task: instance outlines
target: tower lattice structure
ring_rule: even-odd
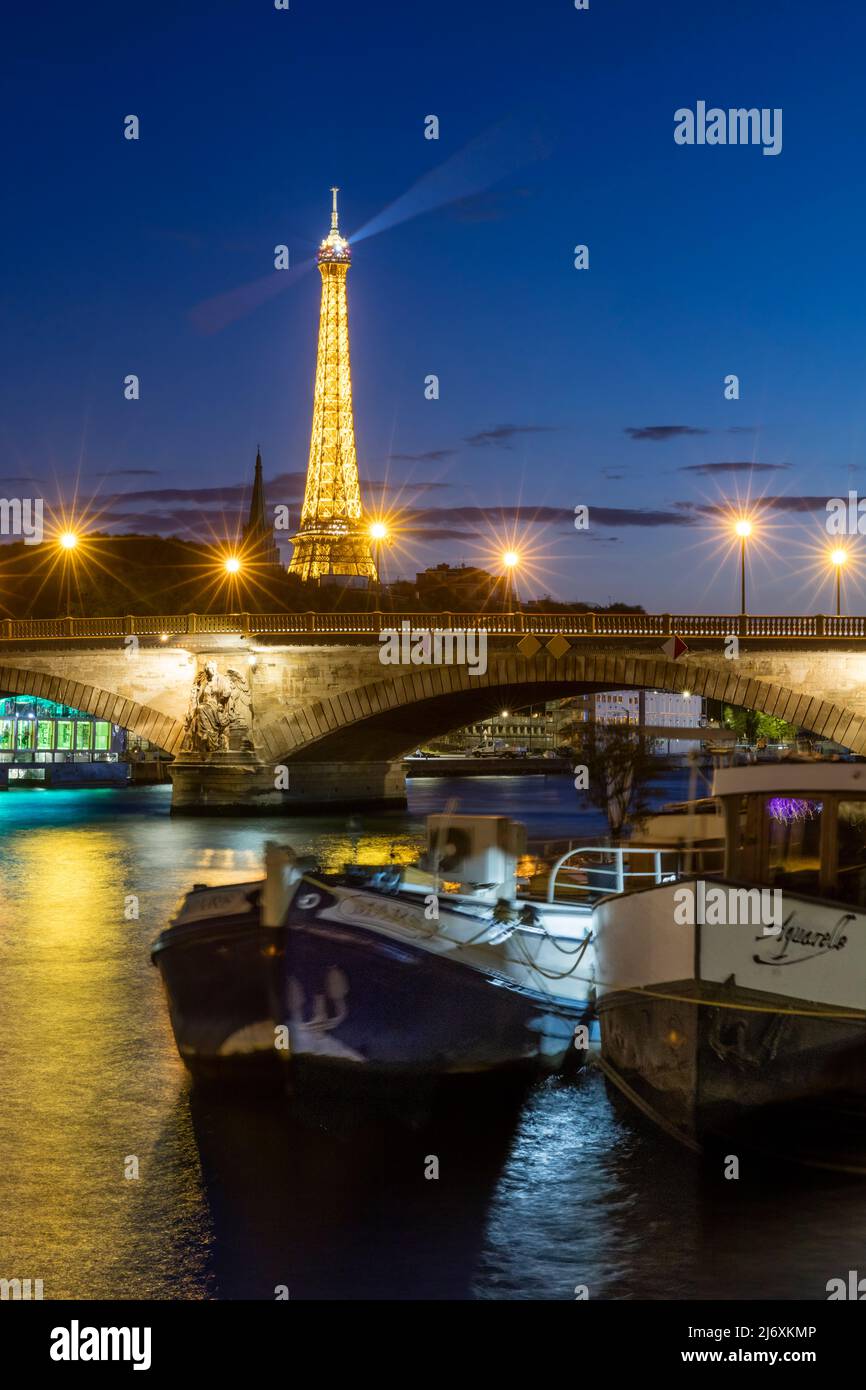
[[[362,577],[376,583],[377,573],[362,510],[354,428],[346,285],[352,254],[348,243],[339,233],[336,187],[333,191],[331,231],[321,244],[317,257],[322,289],[312,429],[304,502],[288,570],[308,581],[331,575]]]

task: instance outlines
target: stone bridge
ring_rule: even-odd
[[[429,738],[507,708],[604,689],[637,687],[690,692],[774,715],[866,754],[866,619],[858,617],[741,617],[678,615],[233,614],[229,616],[0,621],[0,694],[29,694],[65,703],[125,727],[171,754],[174,810],[219,813],[403,804],[406,796],[400,758]],[[217,751],[186,747],[184,728],[194,682],[208,661],[250,690],[251,716],[247,737]],[[465,664],[383,664],[381,634],[405,623],[415,631],[468,631],[485,635],[486,669]],[[689,649],[675,659],[662,649],[674,633],[682,637]]]

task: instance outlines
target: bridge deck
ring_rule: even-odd
[[[311,636],[358,637],[399,629],[406,622],[413,630],[440,630],[485,631],[489,637],[523,636],[606,639],[683,637],[757,639],[866,641],[866,615],[696,615],[692,614],[538,613],[309,613],[264,614],[248,613],[0,619],[0,641],[44,641],[76,639],[109,639],[137,635],[166,640],[177,636],[239,634],[248,636],[305,639]]]

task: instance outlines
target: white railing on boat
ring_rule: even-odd
[[[605,893],[624,893],[628,887],[642,887],[641,881],[649,881],[655,884],[677,881],[683,872],[696,872],[696,862],[708,854],[723,856],[723,848],[716,849],[671,846],[662,848],[627,845],[616,846],[590,845],[571,847],[557,859],[551,870],[547,890],[547,903],[556,902],[556,882],[559,872],[574,856],[581,856],[580,862],[571,866],[596,880],[600,877],[603,882],[570,883],[566,885],[569,895],[578,892],[594,895]],[[630,863],[637,855],[651,861],[651,865],[644,869],[632,868]],[[587,862],[586,856],[599,856]],[[672,868],[670,863],[672,856],[675,862]]]

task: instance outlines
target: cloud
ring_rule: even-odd
[[[408,529],[413,530],[415,525],[457,526],[470,530],[484,524],[495,525],[510,521],[526,524],[552,524],[574,526],[574,509],[543,506],[535,507],[494,507],[488,508],[464,506],[448,508],[428,508],[416,513],[408,524]],[[589,506],[590,525],[635,527],[644,528],[691,525],[693,520],[684,504],[676,510],[605,507]]]
[[[767,511],[802,513],[825,513],[829,495],[783,495],[756,498],[751,505],[754,512]],[[740,500],[714,503],[698,503],[686,501],[676,502],[674,506],[686,513],[704,516],[720,516],[729,518],[733,510],[739,512],[744,503]]]
[[[416,453],[392,453],[388,455],[389,461],[424,462],[439,462],[455,456],[458,450],[453,449],[435,449]],[[445,484],[428,484],[428,486],[448,486]]]
[[[178,534],[203,540],[236,535],[247,518],[251,486],[250,482],[201,487],[147,487],[129,491],[112,490],[99,496],[94,506],[94,522],[100,529],[163,534]],[[268,506],[287,505],[296,517],[305,491],[306,472],[292,471],[277,474],[264,480]],[[449,487],[439,482],[395,483],[384,480],[371,480],[364,483],[368,497],[397,495],[402,498],[420,497],[431,490]],[[119,470],[120,475],[151,474],[156,470]],[[111,477],[116,475],[106,473],[98,476]]]
[[[636,441],[653,441],[660,442],[679,437],[686,436],[704,435],[710,432],[705,429],[683,425],[651,425],[640,427],[626,427],[624,432]]]
[[[502,424],[487,430],[478,432],[465,438],[464,442],[473,447],[499,447],[508,448],[513,438],[519,435],[539,433],[552,431],[554,427],[549,426],[533,425],[520,426],[509,424]]]
[[[787,463],[775,464],[741,461],[723,461],[682,466],[675,471],[686,473],[690,473],[700,476],[714,476],[720,474],[755,473],[765,473],[788,470],[792,466]]]
[[[118,469],[93,473],[89,476],[101,478],[147,476],[159,476],[160,470],[143,468],[141,469]]]
[[[229,484],[224,486],[206,487],[141,489],[122,494],[122,500],[125,506],[137,502],[162,502],[166,503],[185,502],[198,505],[214,502],[235,503],[249,490],[249,485]]]

